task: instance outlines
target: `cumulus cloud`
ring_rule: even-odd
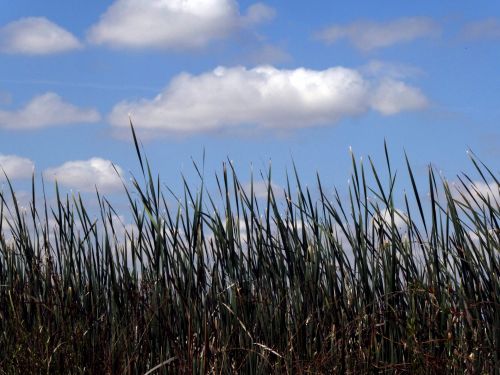
[[[346,117],[360,115],[371,109],[386,115],[390,115],[405,110],[415,110],[423,108],[427,102],[426,98],[418,89],[393,79],[380,81],[365,79],[359,71],[340,67],[335,67],[320,71],[301,68],[293,70],[282,70],[269,66],[260,66],[250,69],[239,67],[227,68],[219,67],[212,71],[195,76],[187,74],[182,74],[174,78],[168,86],[155,98],[136,101],[124,101],[115,105],[108,118],[109,122],[116,127],[128,126],[129,113],[134,120],[136,128],[155,134],[162,132],[183,134],[240,128],[249,125],[265,129],[308,127],[318,125],[332,124]]]
[[[0,180],[4,179],[4,171],[7,176],[11,180],[15,179],[30,178],[34,170],[34,163],[29,159],[21,157],[14,155],[6,155],[0,154]]]
[[[419,108],[424,108],[427,104],[427,100],[419,90],[408,85],[403,82],[392,79],[387,79],[382,81],[374,91],[372,101],[372,107],[376,110],[385,115],[392,115],[404,111]]]
[[[117,191],[122,188],[122,181],[123,171],[118,165],[114,167],[111,161],[95,157],[88,160],[80,161],[69,161],[57,167],[46,169],[44,173],[45,178],[59,183],[73,189],[84,192],[94,192],[96,187],[101,192],[108,192]]]
[[[213,40],[223,38],[227,36],[237,29],[268,20],[273,17],[274,11],[266,5],[258,3],[251,6],[245,15],[240,14],[237,2],[233,0],[116,0],[100,18],[99,22],[92,26],[88,33],[88,39],[91,43],[123,48],[192,48],[203,47]]]
[[[468,23],[464,26],[461,32],[462,36],[467,40],[486,39],[500,39],[500,19],[496,18],[488,18],[486,19],[480,20]]]
[[[462,180],[460,181],[452,181],[450,185],[451,194],[457,205],[466,210],[470,208],[477,210],[482,210],[491,205],[494,210],[500,210],[500,184],[493,180],[488,182],[480,181],[474,181]],[[498,228],[492,227],[490,222],[488,221],[478,226],[477,223],[471,223],[472,229],[466,232],[469,238],[477,247],[488,242],[487,236],[491,236],[489,240],[498,241],[499,236]]]
[[[3,204],[3,212],[1,212],[0,220],[3,221],[2,231],[0,235],[6,242],[12,241],[14,237],[10,228],[11,224],[15,226],[18,219],[15,208],[14,199],[19,209],[19,213],[23,216],[29,212],[29,208],[32,201],[32,195],[30,192],[16,189],[14,193],[14,197],[9,193],[5,192],[6,186],[1,186],[0,191],[0,200]],[[30,220],[28,220],[26,225],[30,226]]]
[[[92,123],[100,120],[100,114],[94,109],[82,109],[72,104],[66,102],[58,95],[51,92],[46,93],[35,97],[24,107],[14,111],[0,110],[0,128],[15,129],[32,129],[58,125],[62,125],[78,123]]]
[[[0,52],[11,54],[44,55],[59,53],[82,48],[81,44],[76,37],[64,29],[43,17],[28,17],[14,21],[0,28]]]
[[[407,43],[419,38],[434,36],[438,34],[440,29],[437,23],[430,18],[422,17],[407,17],[384,23],[380,23],[368,21],[360,21],[352,23],[348,25],[337,25],[331,26],[322,30],[316,34],[317,38],[329,44],[334,43],[342,39],[347,39],[357,48],[363,51],[368,51],[383,48],[402,43]]]
[[[474,206],[475,204],[483,205],[485,201],[490,203],[494,206],[500,206],[500,185],[493,181],[486,183],[482,181],[475,181],[464,185],[464,183],[452,183],[452,194],[454,199],[460,203],[468,205],[470,204]]]
[[[376,226],[376,227],[381,226],[389,230],[392,226],[392,222],[391,211],[387,208],[375,213],[372,219],[372,224]],[[401,233],[407,229],[409,222],[407,215],[402,211],[398,209],[394,209],[394,225],[397,230]]]

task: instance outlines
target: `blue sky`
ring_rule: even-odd
[[[119,166],[124,177],[139,171],[127,123],[130,114],[155,170],[169,187],[181,188],[180,174],[196,182],[192,159],[201,163],[204,150],[206,155],[205,171],[212,186],[224,160],[233,160],[243,182],[249,181],[251,168],[256,176],[267,170],[271,159],[275,184],[282,187],[294,161],[304,183],[314,185],[317,170],[327,186],[345,187],[350,173],[350,145],[358,157],[371,155],[378,164],[383,162],[383,143],[386,138],[396,167],[402,169],[405,149],[425,186],[426,167],[430,162],[452,180],[461,171],[471,171],[465,151],[470,148],[497,173],[500,153],[500,73],[500,3],[491,1],[420,1],[410,2],[392,1],[310,2],[210,0],[176,0],[50,1],[19,0],[0,3],[0,164],[21,191],[28,188],[32,171],[50,181],[58,180],[64,190],[87,192],[95,185],[107,194],[120,195],[120,184],[109,163]]]

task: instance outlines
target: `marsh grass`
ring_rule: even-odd
[[[62,196],[56,186],[57,202],[50,208],[45,197],[35,197],[35,179],[31,204],[23,212],[12,187],[0,196],[0,374],[161,374],[190,373],[194,374],[413,373],[494,374],[500,367],[500,228],[499,183],[496,175],[470,153],[471,161],[490,191],[479,191],[466,175],[461,176],[461,194],[429,168],[426,192],[419,191],[408,160],[406,173],[413,190],[402,198],[404,207],[394,207],[396,174],[391,168],[387,151],[383,180],[370,159],[367,167],[353,158],[348,200],[327,192],[318,175],[315,191],[302,186],[296,170],[278,200],[269,170],[267,198],[259,201],[252,190],[243,187],[229,162],[217,179],[218,193],[210,197],[204,186],[203,170],[194,165],[202,181],[196,192],[186,183],[174,209],[168,201],[172,195],[153,174],[133,132],[142,175],[125,188],[135,229],[126,231],[116,219],[117,211],[97,192],[100,217],[94,220],[79,195]]]

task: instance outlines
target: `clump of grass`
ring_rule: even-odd
[[[500,214],[498,177],[471,154],[472,163],[491,190],[486,193],[475,188],[467,176],[461,177],[462,189],[459,195],[429,168],[428,179],[429,200],[420,193],[408,160],[407,172],[413,191],[403,198],[406,207],[394,207],[395,178],[386,148],[386,184],[370,159],[368,168],[354,160],[348,200],[342,200],[338,192],[329,197],[318,175],[316,191],[303,187],[295,170],[294,182],[288,182],[281,201],[273,189],[269,170],[267,198],[263,201],[243,187],[230,163],[225,164],[217,181],[219,198],[206,193],[203,178],[198,191],[185,184],[183,195],[177,198],[178,206],[173,209],[133,135],[142,173],[141,180],[133,178],[133,188],[125,186],[135,230],[126,230],[116,219],[117,214],[106,198],[97,193],[101,217],[94,221],[80,196],[61,196],[56,186],[57,203],[51,208],[42,197],[42,209],[37,203],[34,178],[32,202],[26,212],[21,209],[12,188],[0,197],[0,374],[23,373],[71,374],[272,373],[498,373],[500,362]]]

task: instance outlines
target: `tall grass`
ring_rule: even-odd
[[[471,161],[490,190],[478,189],[466,175],[461,176],[461,193],[429,169],[427,190],[420,192],[408,160],[407,172],[412,191],[402,197],[403,207],[394,207],[396,174],[391,168],[387,148],[384,179],[371,161],[365,165],[353,158],[348,200],[326,190],[318,176],[316,189],[303,188],[296,171],[282,192],[273,191],[269,170],[267,199],[257,199],[253,187],[245,188],[228,162],[217,179],[218,193],[212,196],[205,190],[203,177],[197,191],[186,184],[176,206],[167,203],[171,198],[154,175],[133,134],[142,176],[125,187],[135,228],[124,228],[111,204],[97,192],[100,218],[94,220],[80,196],[62,196],[56,188],[57,202],[50,208],[45,197],[37,198],[34,178],[30,207],[23,211],[12,187],[0,196],[0,374],[85,374],[135,374],[212,373],[216,374],[323,373],[500,373],[500,226],[499,183],[496,175],[471,154]]]

